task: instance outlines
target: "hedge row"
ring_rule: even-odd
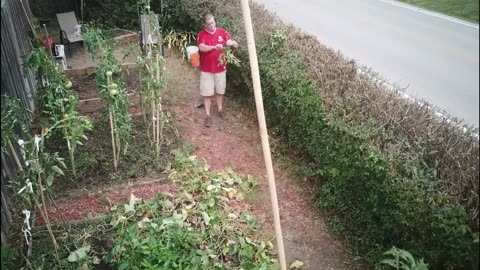
[[[286,144],[297,151],[310,161],[309,175],[318,183],[318,205],[332,214],[332,219],[338,222],[354,246],[372,263],[377,262],[381,254],[393,245],[408,250],[417,257],[422,257],[434,268],[469,268],[478,266],[478,234],[473,234],[468,222],[472,219],[464,207],[452,200],[435,178],[435,171],[418,155],[407,155],[398,166],[398,161],[371,142],[372,134],[379,133],[367,122],[352,126],[350,120],[331,116],[330,111],[326,111],[318,93],[326,85],[319,85],[308,72],[307,60],[305,56],[287,47],[288,32],[261,8],[255,7],[252,12],[265,106],[270,127],[279,130]],[[200,15],[207,9],[215,14],[218,26],[227,28],[241,44],[246,44],[240,7],[238,1],[216,0],[181,1],[185,12],[198,28],[190,29],[195,32],[201,29]],[[252,94],[248,56],[245,46],[236,53],[242,62],[241,67],[229,66],[228,77],[233,89],[245,94]],[[345,82],[345,76],[330,79]],[[348,62],[339,57],[339,61]]]

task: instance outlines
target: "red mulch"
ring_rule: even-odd
[[[83,219],[91,216],[91,217],[108,212],[110,207],[109,202],[114,204],[123,202],[127,203],[130,198],[130,193],[139,198],[146,200],[154,198],[156,194],[163,191],[173,193],[177,192],[177,186],[173,184],[148,184],[138,186],[123,188],[117,190],[109,191],[103,194],[97,194],[84,197],[75,198],[57,203],[58,208],[62,214],[66,217],[67,221],[74,221]],[[48,210],[49,219],[51,223],[61,222],[61,218],[60,214],[52,204]],[[38,214],[36,224],[44,225],[44,219]]]

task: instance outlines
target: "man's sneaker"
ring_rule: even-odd
[[[225,112],[223,110],[219,110],[221,111],[218,111],[218,117],[223,118],[225,117]]]
[[[212,121],[211,116],[207,116],[205,120],[205,125],[204,123],[205,127],[209,128],[207,127],[211,127],[212,123]]]

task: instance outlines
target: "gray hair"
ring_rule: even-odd
[[[207,12],[203,14],[202,19],[204,23],[205,21],[210,19],[214,17],[211,13]]]

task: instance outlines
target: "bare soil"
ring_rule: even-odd
[[[167,52],[166,56],[169,86],[165,93],[165,106],[172,114],[182,136],[196,147],[193,154],[204,160],[213,171],[222,170],[229,166],[243,176],[251,175],[261,182],[253,197],[249,199],[249,207],[262,224],[261,235],[269,239],[274,239],[273,219],[270,196],[257,121],[252,112],[239,105],[228,96],[228,88],[224,106],[227,116],[223,119],[216,116],[216,105],[212,104],[213,125],[210,129],[204,127],[204,108],[194,108],[194,104],[198,99],[199,72],[178,56]],[[305,269],[354,269],[354,264],[346,253],[343,244],[331,235],[323,217],[313,206],[312,185],[307,180],[294,178],[288,174],[282,162],[273,159],[287,264],[299,260],[305,263]],[[59,200],[57,204],[70,221],[105,212],[108,205],[114,202],[127,201],[130,193],[145,199],[151,198],[156,191],[175,191],[175,186],[163,183],[141,186],[122,187],[118,190],[65,200]],[[92,76],[73,78],[76,92],[83,98],[93,97],[96,93]],[[74,59],[66,60],[77,68],[82,68],[94,64],[89,56],[80,52],[74,52]],[[52,209],[51,220],[58,221],[59,215]],[[131,91],[139,85],[132,82]]]

